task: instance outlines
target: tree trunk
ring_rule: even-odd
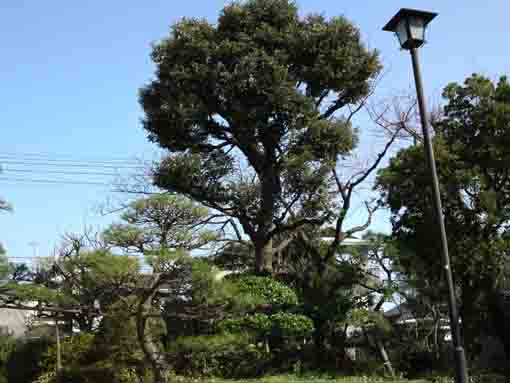
[[[383,343],[377,336],[373,336],[370,332],[363,329],[363,332],[365,335],[369,344],[371,343],[376,346],[377,349],[380,355],[383,362],[385,368],[389,373],[391,377],[395,377],[394,369],[393,368],[390,360],[386,351]]]
[[[152,308],[152,302],[159,288],[161,276],[156,274],[148,291],[143,294],[139,303],[136,317],[137,325],[137,334],[139,343],[146,358],[152,367],[155,383],[168,383],[168,379],[167,374],[168,366],[163,353],[159,351],[158,347],[152,338],[147,332],[147,327]]]
[[[440,311],[435,309],[433,311],[434,324],[433,322],[433,348],[436,357],[438,361],[440,357],[440,348],[439,333],[441,322],[441,320]]]
[[[256,273],[263,275],[270,275],[273,273],[272,260],[273,252],[272,239],[269,233],[273,226],[273,216],[275,212],[277,199],[281,192],[280,180],[278,167],[276,164],[276,143],[273,136],[268,132],[264,136],[263,140],[264,152],[264,165],[259,174],[260,184],[261,202],[260,209],[257,214],[256,222],[258,227],[257,232],[257,239],[255,242],[256,264]]]
[[[256,270],[256,274],[267,275],[271,275],[273,271],[272,263],[273,253],[272,240],[267,241],[259,241],[255,242]]]
[[[391,362],[388,356],[383,343],[381,340],[376,337],[375,342],[382,359],[384,363],[384,365],[387,370],[392,378],[396,377],[395,376],[394,370],[392,366]]]
[[[315,367],[320,369],[324,367],[328,364],[327,362],[328,352],[325,344],[327,335],[327,326],[325,321],[319,320],[314,321],[315,330],[313,334],[313,341],[315,350],[314,357],[315,355],[314,362]]]
[[[460,310],[460,316],[462,323],[461,327],[467,359],[470,364],[474,363],[479,352],[479,344],[476,342],[480,332],[480,324],[476,322],[479,316],[479,311],[476,306],[477,298],[477,294],[475,290],[468,287],[462,287],[462,304]]]

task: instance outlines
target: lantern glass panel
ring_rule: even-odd
[[[402,19],[398,24],[396,28],[395,32],[398,38],[399,42],[403,48],[409,39],[407,25],[407,19]]]
[[[424,19],[420,17],[409,17],[409,22],[410,38],[417,41],[422,42],[425,40],[425,26]]]

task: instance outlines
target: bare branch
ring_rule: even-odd
[[[371,105],[367,107],[367,111],[371,119],[383,132],[388,133],[392,136],[398,131],[398,139],[407,139],[411,138],[416,141],[422,140],[418,126],[419,117],[417,111],[417,102],[415,96],[410,94],[406,94],[401,96],[393,97],[391,101],[387,102],[383,102],[378,105]],[[390,113],[394,116],[388,117]]]
[[[232,227],[234,230],[236,234],[238,240],[241,241],[242,241],[242,237],[239,228],[238,229],[237,224],[232,220],[234,219],[230,219],[229,222]]]
[[[356,226],[348,230],[344,233],[344,238],[348,238],[352,236],[354,234],[358,232],[361,232],[365,230],[371,225],[372,221],[373,215],[380,205],[376,205],[375,207],[370,207],[369,203],[365,201],[366,210],[367,208],[368,215],[367,219],[365,223],[359,226]]]
[[[363,174],[353,181],[349,182],[349,189],[351,190],[364,181],[378,166],[387,153],[389,149],[394,142],[399,131],[398,129],[391,137],[389,141],[386,144],[383,150],[379,154],[371,166],[363,172]]]
[[[341,194],[342,197],[344,201],[348,198],[348,196],[346,192],[346,188],[344,184],[341,181],[336,169],[333,169],[333,172],[334,178],[336,182],[338,190]]]

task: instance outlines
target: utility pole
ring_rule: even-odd
[[[59,376],[62,369],[61,347],[60,336],[58,318],[57,316],[55,319],[55,325],[56,345],[57,358],[56,365],[56,372],[57,376]]]
[[[33,257],[30,263],[33,266],[31,267],[37,266],[35,267],[40,267],[39,262],[38,264],[39,252],[39,243],[36,241],[32,241],[27,244],[32,247],[33,251],[32,257]]]

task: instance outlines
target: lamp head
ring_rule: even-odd
[[[425,43],[425,34],[427,27],[431,20],[437,16],[437,13],[404,8],[399,10],[395,16],[383,27],[383,30],[395,33],[402,48],[407,50],[420,47]]]

